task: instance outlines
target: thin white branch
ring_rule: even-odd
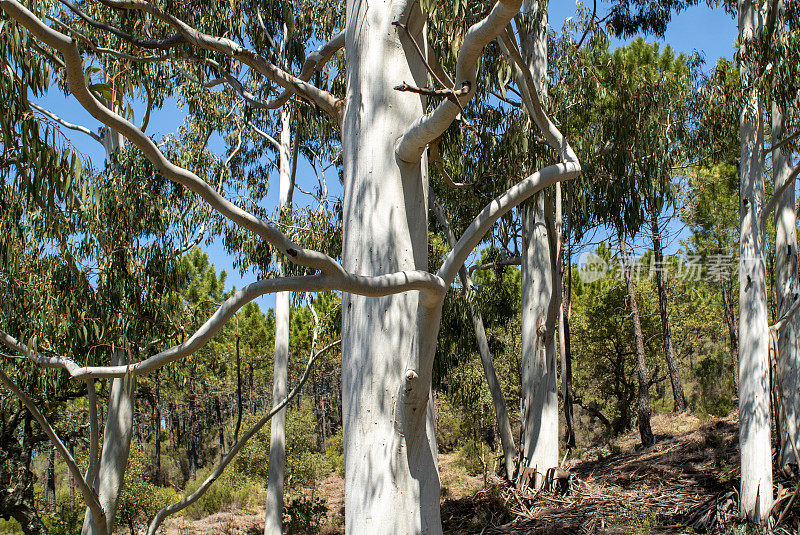
[[[520,10],[522,0],[500,0],[485,18],[471,26],[467,32],[457,58],[454,89],[467,88],[469,89],[464,95],[457,97],[458,104],[450,99],[443,100],[437,108],[430,113],[424,115],[411,124],[399,141],[396,151],[399,158],[404,161],[411,162],[419,161],[428,144],[442,135],[477,91],[477,68],[479,59],[484,47],[499,34]]]
[[[101,534],[107,533],[107,520],[103,509],[96,494],[84,478],[74,459],[47,420],[29,397],[0,369],[0,381],[22,402],[38,423],[62,457],[93,515],[95,522],[95,526]]]
[[[473,273],[475,271],[494,269],[499,267],[517,265],[521,265],[521,256],[510,256],[510,257],[493,262],[482,264],[473,265],[469,267],[468,272],[471,277]]]
[[[88,128],[83,126],[70,123],[62,119],[52,112],[40,106],[33,102],[29,102],[30,106],[55,122],[68,129],[80,132],[90,136],[97,142],[102,144],[103,140],[97,133],[93,132]]]
[[[316,275],[262,280],[245,286],[225,301],[207,321],[191,336],[184,342],[134,364],[113,366],[95,366],[81,367],[66,357],[46,357],[34,352],[5,332],[0,331],[0,341],[43,367],[65,368],[73,378],[123,377],[127,374],[139,375],[149,373],[169,363],[194,353],[210,341],[213,337],[242,306],[263,294],[284,291],[341,291],[368,296],[384,296],[414,290],[425,291],[431,298],[442,299],[446,289],[444,282],[438,276],[422,271],[409,271],[369,277],[355,276],[344,277],[325,275]]]
[[[333,347],[339,344],[341,340],[337,340],[311,355],[303,374],[297,384],[288,395],[257,422],[228,452],[217,467],[208,477],[195,492],[179,501],[160,510],[153,519],[148,527],[147,535],[154,535],[161,524],[167,517],[180,511],[193,503],[202,496],[219,477],[230,462],[253,436],[278,412],[286,406],[299,392],[309,378],[312,367],[323,354]]]
[[[800,298],[798,298],[780,319],[774,324],[769,327],[770,330],[777,333],[782,329],[797,312],[800,307]]]

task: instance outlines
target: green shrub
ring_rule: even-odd
[[[284,527],[288,533],[310,535],[317,535],[320,531],[320,523],[327,513],[328,509],[324,501],[317,497],[307,498],[302,495],[292,498],[285,508],[284,519]]]
[[[149,461],[135,442],[131,447],[124,483],[118,504],[116,521],[119,526],[126,526],[133,532],[137,526],[146,525],[156,514],[160,509],[179,500],[177,493],[171,488],[155,486],[148,481],[149,467]]]

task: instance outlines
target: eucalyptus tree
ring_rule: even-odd
[[[158,174],[195,193],[216,211],[312,274],[263,279],[248,285],[229,298],[204,325],[182,343],[127,366],[79,366],[66,355],[45,357],[18,344],[20,351],[34,360],[66,368],[73,378],[109,377],[145,374],[193,352],[206,343],[242,304],[266,292],[339,290],[344,292],[342,307],[343,397],[347,532],[383,531],[440,533],[439,490],[432,413],[429,398],[433,360],[443,297],[460,267],[496,220],[545,186],[574,177],[581,171],[577,159],[561,133],[544,114],[535,86],[524,77],[530,111],[548,144],[558,151],[558,162],[523,178],[485,207],[468,227],[435,275],[427,271],[427,176],[425,148],[467,112],[463,109],[480,89],[476,73],[483,47],[500,34],[524,71],[514,36],[504,30],[521,6],[514,0],[488,4],[458,20],[464,37],[455,41],[456,61],[453,87],[426,90],[426,54],[424,14],[416,3],[369,4],[348,2],[344,28],[346,95],[344,99],[309,81],[321,55],[308,57],[314,64],[298,79],[259,52],[257,6],[240,5],[235,17],[202,18],[202,13],[174,6],[164,9],[148,2],[105,0],[96,15],[117,38],[115,46],[138,58],[142,43],[124,30],[135,32],[147,21],[150,35],[170,35],[158,40],[163,50],[210,57],[225,69],[242,68],[318,107],[341,129],[343,194],[342,265],[329,255],[299,246],[268,221],[232,203],[196,173],[171,161],[139,128],[100,103],[85,84],[82,53],[73,39],[14,0],[3,0],[0,8],[39,42],[53,49],[63,61],[70,93],[94,118],[119,132],[143,153]],[[220,20],[235,27],[226,37],[217,36]],[[427,97],[441,101],[426,113]]]
[[[775,239],[775,288],[777,303],[777,314],[781,327],[774,330],[777,340],[774,349],[777,362],[776,384],[780,401],[778,418],[781,444],[779,463],[783,465],[790,462],[800,465],[800,398],[797,387],[800,382],[800,316],[794,312],[793,307],[800,296],[798,284],[797,221],[795,198],[795,181],[800,169],[792,164],[792,155],[797,147],[797,132],[790,132],[790,128],[797,128],[796,116],[798,107],[797,97],[798,83],[793,63],[797,59],[794,40],[798,27],[798,16],[796,3],[779,0],[768,13],[765,24],[767,37],[766,48],[770,68],[771,126],[771,151],[774,198],[765,205],[763,219],[769,215],[769,207],[774,205]]]

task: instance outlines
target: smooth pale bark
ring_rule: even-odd
[[[270,425],[270,448],[267,497],[265,516],[265,535],[279,535],[282,531],[285,473],[286,437],[286,409],[282,409],[272,419]],[[276,292],[273,395],[273,401],[284,399],[288,392],[288,354],[289,338],[290,292]],[[287,204],[290,193],[290,172],[289,149],[291,141],[290,136],[290,108],[283,108],[281,115],[281,124],[279,158],[279,208],[282,213],[292,209]],[[279,275],[283,276],[283,270],[279,268]]]
[[[673,394],[675,412],[682,412],[686,410],[686,401],[673,345],[668,307],[668,302],[666,290],[666,270],[664,264],[660,230],[658,223],[658,216],[651,202],[651,226],[655,260],[656,264],[656,282],[659,299],[659,307],[662,329],[664,355],[669,373]]]
[[[800,354],[800,315],[793,314],[778,333],[778,365],[780,406],[782,407],[782,428],[780,459],[780,465],[791,463],[800,464],[795,452],[800,450]],[[795,187],[789,186],[778,199],[775,209],[775,226],[776,230],[775,249],[775,270],[778,317],[783,317],[800,296],[800,290],[798,282],[798,262],[795,201]],[[772,153],[775,191],[779,190],[787,180],[795,181],[791,175],[792,164],[790,153],[779,148]],[[785,114],[782,108],[773,102],[772,109],[772,139],[775,144],[786,137]]]
[[[133,428],[135,377],[130,375],[113,379],[107,407],[98,475],[94,487],[107,519],[107,533],[114,533],[115,516],[129,454]],[[91,510],[87,508],[82,529],[82,535],[105,534],[105,530],[98,530],[95,525]],[[115,366],[122,364],[124,357],[123,351],[115,350],[113,358]]]
[[[762,117],[763,111],[758,85],[753,83],[758,71],[757,59],[749,56],[744,44],[758,38],[762,28],[761,12],[752,0],[741,0],[739,6],[740,75],[745,92],[740,118],[740,225],[739,306],[739,405],[741,474],[740,513],[756,523],[766,521],[773,500],[772,489],[770,426],[770,398],[767,307],[764,232],[760,225],[761,213],[764,203],[764,183],[762,159],[763,141]]]
[[[635,286],[630,262],[624,237],[620,233],[618,237],[622,263],[633,324],[637,359],[638,381],[637,414],[637,421],[642,445],[646,447],[655,443],[650,423],[649,393],[650,377],[645,358],[644,338],[641,325],[641,321],[635,293]]]
[[[553,217],[554,206],[551,194],[541,192],[522,209],[523,223],[522,284],[522,384],[523,406],[523,457],[525,466],[536,469],[534,485],[540,487],[548,469],[558,465],[558,410],[555,323],[554,311],[559,299],[560,285],[556,274],[555,251],[550,248],[555,245]],[[522,38],[521,53],[541,95],[547,92],[547,2],[525,1],[521,10],[534,20]]]
[[[418,310],[424,306],[420,292],[410,292],[398,295],[372,298],[344,293],[342,307],[342,408],[345,463],[345,486],[346,532],[352,534],[442,534],[439,505],[440,492],[432,404],[427,402],[430,394],[430,371],[418,361],[432,340],[423,340],[418,327]],[[426,69],[412,45],[391,22],[405,19],[402,2],[348,0],[346,42],[348,100],[342,126],[344,196],[343,201],[343,266],[348,272],[369,275],[411,269],[427,269],[427,159],[410,163],[395,157],[395,142],[424,111],[422,97],[389,89],[405,82],[426,86]],[[409,27],[419,43],[425,43],[420,24]],[[439,325],[434,309],[432,321]]]
[[[525,466],[536,470],[534,485],[541,486],[548,469],[558,466],[558,406],[555,334],[555,318],[553,314],[554,281],[548,234],[553,231],[545,214],[553,209],[553,204],[544,193],[538,193],[534,203],[523,209],[522,295],[522,381],[523,403],[523,457]]]

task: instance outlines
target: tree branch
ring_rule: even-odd
[[[342,280],[342,288],[358,288],[360,283],[369,280],[348,274],[334,259],[321,252],[300,248],[278,229],[261,219],[237,206],[217,193],[213,188],[194,173],[176,165],[166,158],[153,141],[127,120],[107,108],[91,94],[85,84],[82,61],[74,40],[46,25],[16,0],[0,0],[0,6],[8,15],[30,31],[34,36],[60,52],[65,60],[70,91],[86,110],[94,117],[113,130],[122,134],[141,150],[145,156],[163,176],[194,191],[222,215],[241,227],[255,233],[282,253],[289,256],[292,262],[303,267],[319,270],[328,275],[334,275]],[[431,280],[428,289],[440,293],[445,290],[439,286],[440,281]],[[219,42],[229,43],[221,47],[223,52],[235,45],[231,41],[220,38]],[[237,57],[248,54],[238,47],[236,53]],[[213,39],[203,35],[204,44]],[[129,3],[139,6],[143,4],[138,0]],[[270,63],[271,69],[278,69]],[[195,40],[200,38],[191,34]],[[162,12],[156,10],[160,17]]]
[[[429,160],[432,160],[435,164],[439,172],[449,186],[458,189],[469,189],[474,188],[477,182],[469,183],[458,183],[454,182],[449,174],[444,167],[439,151],[440,138],[431,143],[429,146]]]
[[[197,331],[184,342],[134,364],[111,366],[94,366],[80,367],[72,360],[63,356],[47,357],[35,352],[5,332],[0,331],[0,341],[41,366],[66,369],[73,378],[123,377],[127,374],[139,375],[149,373],[169,363],[194,353],[210,341],[213,337],[242,306],[263,294],[284,291],[343,291],[360,295],[379,297],[414,290],[422,291],[434,299],[442,299],[447,288],[441,278],[424,271],[409,271],[369,277],[350,275],[346,277],[326,275],[317,275],[261,280],[246,286],[227,299]]]
[[[287,396],[264,416],[235,444],[231,448],[214,471],[208,477],[195,492],[176,503],[161,509],[156,515],[148,527],[147,535],[154,535],[165,518],[189,506],[202,496],[219,477],[230,462],[253,436],[276,414],[288,404],[299,392],[309,378],[312,367],[323,354],[336,345],[341,344],[339,339],[321,349],[310,358],[298,383]]]
[[[792,170],[781,187],[776,190],[773,195],[761,210],[761,226],[764,227],[769,216],[772,212],[777,204],[778,201],[783,194],[788,188],[790,186],[794,187],[794,182],[800,174],[800,164],[797,164]]]
[[[499,0],[485,18],[473,25],[467,32],[457,58],[455,84],[463,87],[464,83],[469,83],[469,92],[457,98],[458,104],[450,100],[443,101],[433,112],[424,115],[411,124],[399,141],[396,151],[399,158],[404,161],[415,162],[420,159],[427,145],[440,136],[456,118],[466,104],[477,91],[477,64],[483,48],[498,35],[518,12],[521,6],[521,0]]]
[[[32,102],[28,102],[30,106],[55,122],[68,129],[80,132],[90,136],[93,139],[99,143],[103,143],[102,138],[97,134],[86,127],[70,123],[62,119],[50,111]]]
[[[99,0],[105,5],[113,8],[125,10],[140,10],[148,13],[176,29],[183,38],[191,44],[203,49],[224,54],[240,61],[290,92],[294,93],[316,104],[340,124],[343,103],[330,93],[284,71],[259,54],[238,44],[227,38],[208,35],[190,26],[181,20],[162,10],[154,4],[143,0]],[[17,0],[6,0],[13,2]]]
[[[500,217],[540,190],[554,183],[575,178],[580,174],[581,168],[577,162],[566,162],[549,166],[531,175],[510,188],[485,207],[473,221],[448,255],[437,274],[443,280],[447,287],[451,284],[458,270],[491,227]]]
[[[167,50],[185,41],[184,37],[179,33],[163,40],[139,39],[113,26],[96,21],[91,18],[73,3],[66,0],[58,0],[72,11],[82,20],[91,27],[108,32],[136,46],[147,49],[152,49]]]
[[[64,460],[71,474],[75,480],[94,518],[96,527],[100,533],[107,533],[107,520],[105,514],[96,494],[87,483],[70,453],[47,420],[28,396],[18,388],[14,382],[0,369],[0,381],[21,401],[36,420],[47,435]]]

